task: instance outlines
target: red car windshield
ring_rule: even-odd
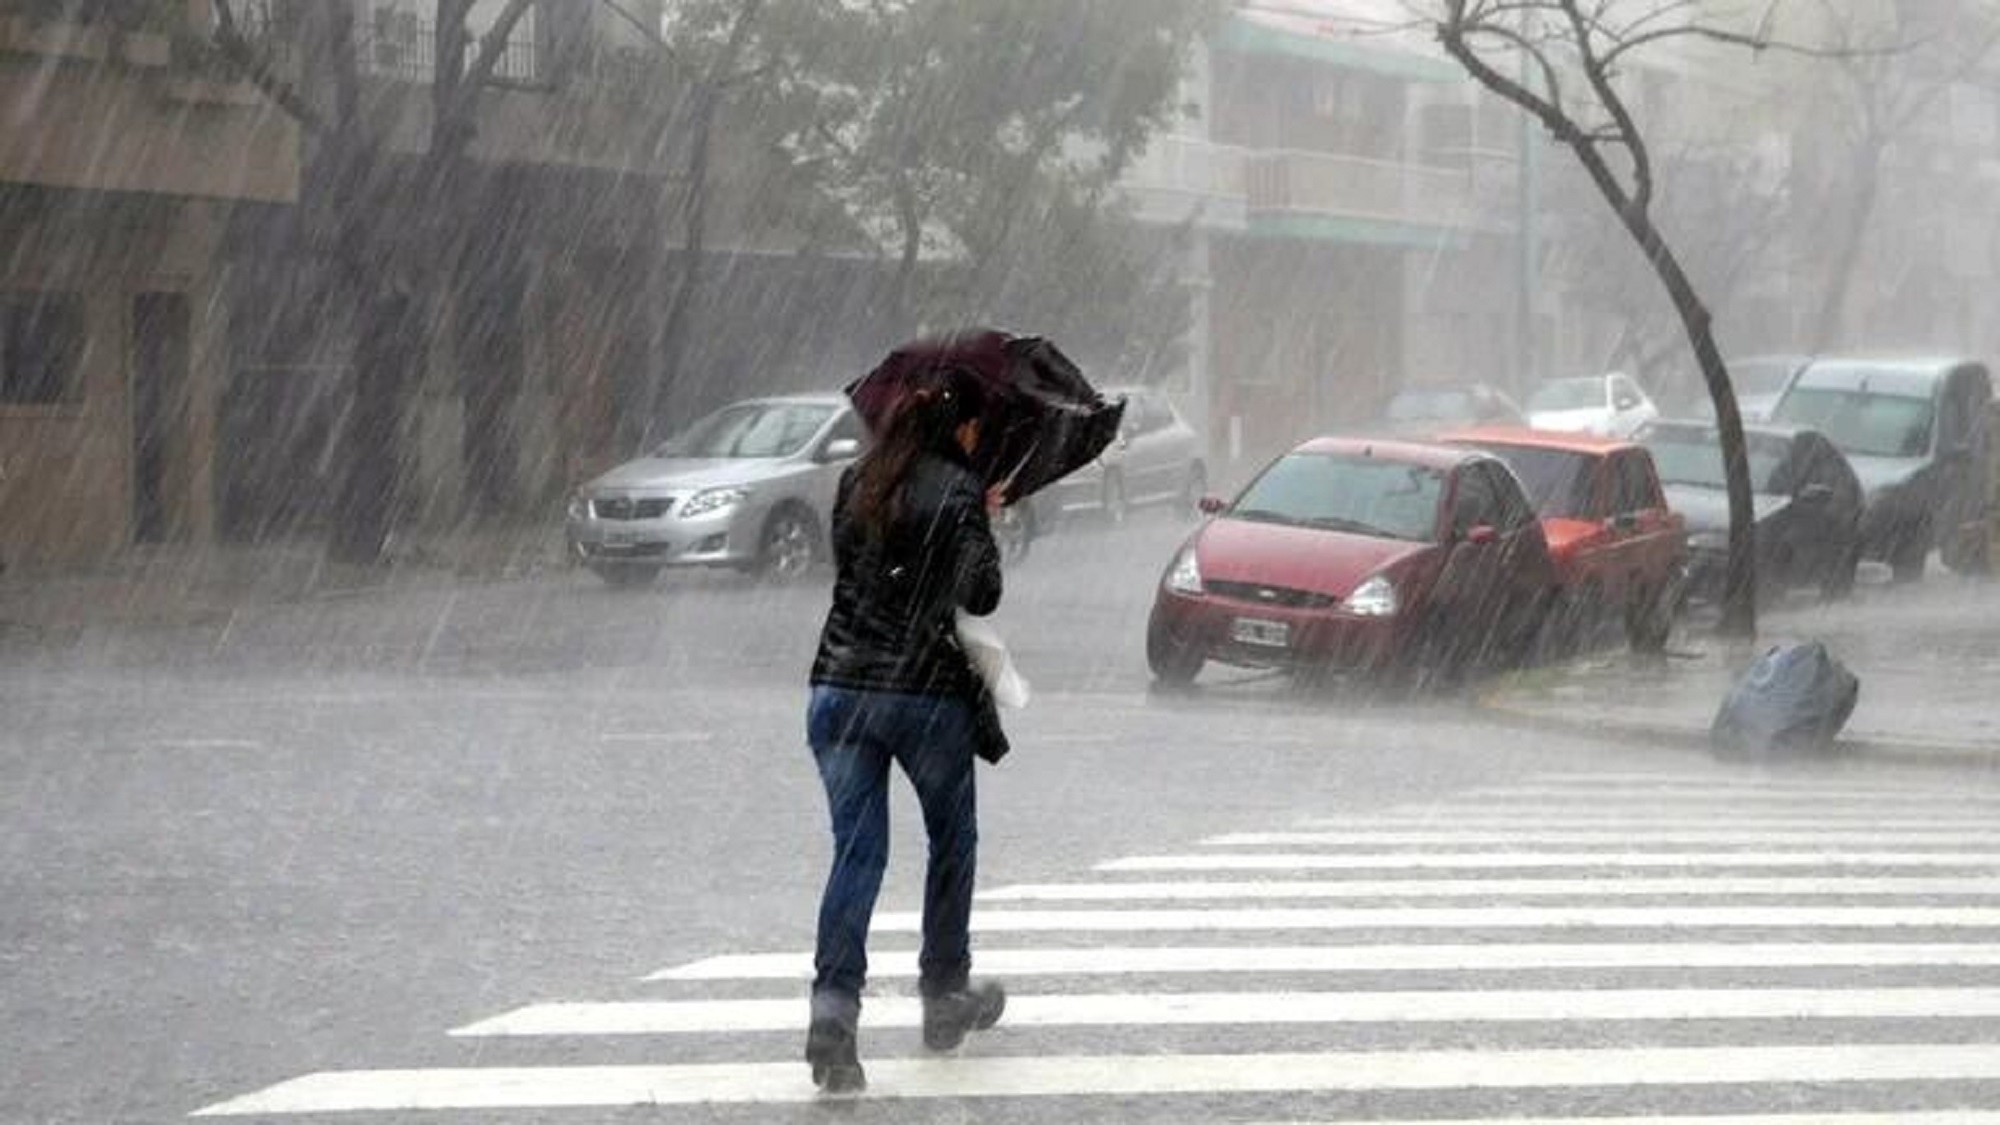
[[[1241,495],[1227,514],[1236,519],[1327,529],[1382,538],[1427,542],[1435,540],[1444,475],[1428,467],[1360,455],[1303,452],[1290,454],[1273,464]]]
[[[1586,519],[1591,517],[1592,470],[1597,459],[1594,455],[1558,449],[1499,444],[1479,446],[1502,460],[1514,473],[1538,515],[1544,518]]]

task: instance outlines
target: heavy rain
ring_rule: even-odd
[[[1953,0],[0,0],[0,1122],[1256,1122],[1970,1125],[2000,1121],[2000,627],[2000,405],[2000,2]]]

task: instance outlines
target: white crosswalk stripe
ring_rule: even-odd
[[[1663,877],[1631,876],[1603,878],[1495,878],[1477,880],[1391,879],[1114,882],[1013,885],[979,895],[986,902],[1292,899],[1411,898],[1624,897],[1721,896],[1859,897],[1933,895],[1966,896],[2000,896],[2000,877],[1973,876],[1961,877]]]
[[[1456,992],[1443,991],[1278,993],[1256,992],[1146,994],[1022,995],[1008,998],[1009,1026],[1124,1026],[1453,1022],[1725,1020],[1832,1018],[1992,1018],[2000,1015],[2000,988],[1713,990],[1675,988],[1660,990],[1612,989]],[[537,1004],[452,1031],[464,1037],[496,1036],[673,1034],[793,1030],[800,1019],[797,999],[716,1001],[643,1001]],[[911,998],[889,998],[869,1004],[869,1028],[918,1027],[921,1005]]]
[[[1920,867],[1989,870],[2000,865],[2000,852],[1839,850],[1679,852],[1561,851],[1509,851],[1497,850],[1440,852],[1408,851],[1357,853],[1208,853],[1129,857],[1097,864],[1096,870],[1110,872],[1157,871],[1248,871],[1435,869],[1480,870],[1577,867],[1619,869],[1698,868],[1795,868]]]
[[[911,943],[922,921],[913,910],[878,910],[862,1029],[871,1100],[1103,1098],[1104,1117],[1154,1121],[1174,1114],[1117,1099],[1199,1097],[1209,1120],[1217,1097],[1344,1096],[1342,1121],[1415,1125],[1407,1111],[1368,1117],[1370,1100],[1421,1091],[1506,1092],[1486,1099],[1503,1117],[1436,1119],[1430,1125],[1806,1125],[2000,1125],[2000,1101],[1890,1113],[1867,1101],[1816,1112],[1801,1091],[1876,1091],[2000,1083],[2000,805],[1919,780],[1878,786],[1850,775],[1824,780],[1690,771],[1546,776],[1399,808],[1211,836],[1185,851],[1107,859],[1081,879],[995,886],[976,900],[977,973],[1008,980],[1012,994],[1002,1028],[951,1056],[918,1053]],[[331,1071],[304,1075],[196,1111],[211,1116],[799,1104],[818,1098],[797,1055],[811,954],[744,950],[663,968],[642,979],[647,995],[538,1002],[452,1028],[449,1042],[528,1049],[560,1040],[565,1062],[626,1039],[648,1044],[649,1061]],[[1727,1114],[1602,1116],[1637,1091],[1668,1087],[1732,1092]],[[1867,1041],[1821,1040],[1810,1029],[1839,1026]],[[1093,1053],[1075,1054],[1077,1030],[1090,1029]],[[1309,1111],[1291,1125],[1333,1120]]]
[[[1615,943],[1595,944],[1519,943],[1286,946],[1117,946],[1064,949],[980,949],[979,972],[991,976],[1086,976],[1261,973],[1453,972],[1594,969],[2000,967],[2000,944],[1898,941],[1882,943],[1817,941],[1808,943]],[[720,956],[657,971],[645,979],[659,981],[811,980],[810,952]],[[879,980],[916,976],[916,951],[871,952],[871,975]]]
[[[1943,828],[1926,828],[1886,831],[1875,828],[1820,828],[1808,830],[1665,830],[1643,827],[1610,827],[1580,831],[1492,830],[1477,831],[1457,829],[1441,831],[1367,830],[1234,833],[1202,840],[1203,846],[1226,847],[1371,846],[1433,846],[1462,848],[1505,844],[1519,846],[1645,844],[1774,845],[1832,846],[1844,843],[1865,843],[1911,847],[2000,847],[2000,824],[1978,831]]]

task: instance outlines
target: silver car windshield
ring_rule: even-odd
[[[1719,442],[1713,431],[1656,431],[1644,439],[1662,483],[1716,489],[1726,489],[1726,477]],[[1745,434],[1746,452],[1753,492],[1772,493],[1779,491],[1773,486],[1790,453],[1789,441],[1770,435]]]
[[[1795,387],[1779,406],[1779,421],[1817,428],[1839,448],[1851,454],[1906,458],[1923,456],[1930,447],[1933,412],[1932,403],[1927,399],[1840,389]]]
[[[805,447],[838,409],[830,405],[785,403],[747,403],[730,406],[710,415],[661,445],[655,455],[664,458],[722,459],[727,458],[773,458],[791,456]]]

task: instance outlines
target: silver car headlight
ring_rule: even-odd
[[[1395,614],[1399,607],[1399,596],[1394,584],[1387,576],[1378,574],[1365,580],[1353,590],[1345,601],[1347,611],[1358,616],[1371,617],[1383,617]]]
[[[694,518],[739,504],[750,496],[750,489],[738,487],[724,487],[704,490],[695,494],[681,507],[680,514],[682,518]]]
[[[1186,595],[1201,595],[1204,591],[1195,548],[1189,546],[1184,548],[1176,558],[1165,579],[1166,588],[1175,593]]]
[[[570,520],[587,520],[591,515],[589,499],[579,493],[571,496],[567,503],[567,515]]]

